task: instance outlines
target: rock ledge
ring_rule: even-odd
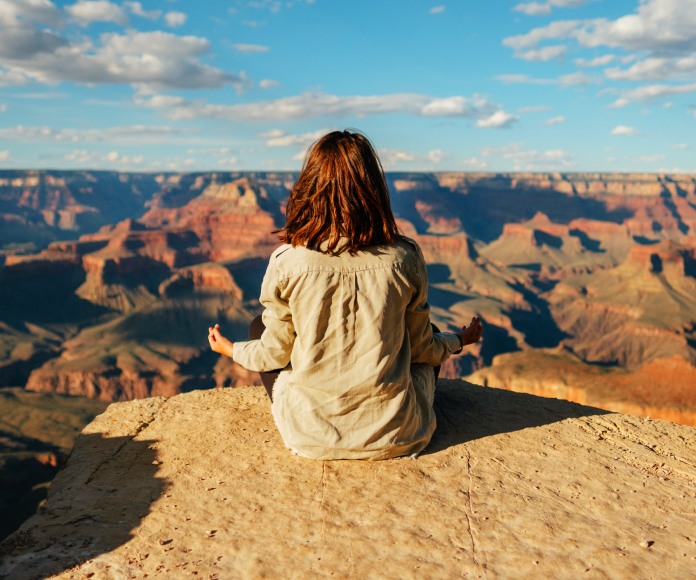
[[[323,576],[403,578],[417,575],[428,578],[475,577],[605,578],[610,577],[691,577],[696,566],[696,429],[665,422],[616,414],[563,401],[475,386],[459,380],[441,381],[437,401],[439,426],[432,444],[418,460],[318,462],[291,455],[275,431],[265,394],[258,388],[220,389],[114,404],[84,429],[67,464],[52,485],[47,504],[0,546],[0,577],[17,578],[140,578],[145,576],[214,578],[305,577]]]

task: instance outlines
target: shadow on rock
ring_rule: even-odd
[[[28,580],[47,577],[62,572],[99,555],[109,552],[131,539],[142,518],[150,512],[150,504],[162,494],[167,487],[166,480],[157,477],[158,466],[154,442],[130,437],[104,437],[98,434],[83,434],[78,439],[70,457],[51,485],[48,495],[49,501],[40,511],[0,545],[0,578],[11,578],[15,580]],[[41,524],[35,524],[40,518]]]
[[[512,432],[531,427],[536,427],[568,419],[610,413],[604,410],[567,401],[487,387],[481,387],[459,379],[453,380],[439,379],[435,399],[435,408],[438,426],[428,447],[424,450],[423,455],[440,451],[453,446],[477,439],[498,434]]]

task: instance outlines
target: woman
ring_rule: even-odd
[[[388,190],[380,162],[369,140],[358,132],[338,131],[325,135],[312,146],[288,200],[285,226],[280,231],[283,244],[272,254],[261,288],[263,330],[258,339],[233,343],[223,336],[217,324],[208,330],[211,350],[230,357],[247,369],[264,373],[278,369],[275,375],[264,375],[264,383],[275,382],[269,390],[275,422],[287,446],[301,456],[317,459],[380,459],[417,454],[427,445],[436,426],[433,405],[437,367],[452,354],[482,338],[482,323],[476,317],[458,333],[434,332],[429,316],[427,271],[422,253],[415,242],[400,235],[391,209]]]

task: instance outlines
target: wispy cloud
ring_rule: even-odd
[[[573,61],[577,66],[584,67],[593,67],[604,66],[610,63],[616,59],[615,55],[611,54],[601,56],[590,59],[578,58]]]
[[[416,152],[402,149],[384,148],[380,148],[378,152],[381,162],[385,169],[392,170],[405,167],[418,168],[434,168],[450,156],[441,149],[433,149],[423,153]]]
[[[496,75],[496,79],[507,84],[527,84],[550,85],[558,85],[564,87],[583,85],[597,84],[601,82],[598,77],[581,72],[577,72],[559,76],[558,78],[540,78],[534,77],[524,74],[510,74]]]
[[[544,122],[544,125],[548,126],[552,126],[556,125],[563,124],[566,120],[565,116],[556,116],[549,119]]]
[[[306,93],[301,95],[266,101],[238,104],[212,104],[199,100],[190,100],[168,95],[136,95],[136,103],[148,107],[162,109],[173,119],[211,118],[233,120],[263,120],[268,121],[305,119],[327,116],[368,116],[393,113],[407,113],[427,117],[461,117],[484,121],[480,126],[485,127],[507,126],[517,118],[503,111],[500,106],[484,97],[476,96],[470,98],[459,96],[441,98],[412,93],[360,96],[340,96],[322,93]]]
[[[638,134],[638,130],[634,127],[626,125],[618,125],[611,130],[610,134],[614,136],[634,136]]]
[[[618,99],[617,98],[609,107],[616,108],[620,108],[637,101],[646,102],[655,100],[666,97],[696,92],[696,83],[689,83],[691,84],[673,85],[658,84],[650,85],[645,85],[634,89],[623,91]]]
[[[517,4],[513,9],[515,11],[534,16],[550,14],[553,8],[575,8],[585,3],[587,0],[548,0],[545,2],[525,2]]]
[[[443,5],[438,5],[430,8],[429,11],[430,14],[441,14],[445,11],[446,7]]]
[[[481,149],[481,154],[487,158],[492,158],[499,157],[512,164],[514,171],[538,171],[564,169],[570,168],[575,164],[570,153],[561,149],[550,149],[543,151],[535,149],[525,149],[523,143],[512,143],[504,146],[488,147]]]
[[[238,52],[249,54],[258,53],[264,53],[269,51],[270,47],[264,45],[252,44],[237,43],[233,44],[233,48]]]
[[[124,155],[117,151],[113,150],[106,153],[92,151],[84,149],[78,149],[66,153],[63,157],[65,160],[74,164],[85,165],[93,165],[96,163],[102,166],[130,167],[135,166],[140,166],[144,161],[143,155]]]
[[[260,137],[266,140],[266,146],[271,147],[282,147],[295,146],[306,147],[310,145],[318,139],[330,131],[329,129],[322,129],[311,132],[299,134],[291,134],[279,129],[274,129],[260,134]]]
[[[529,61],[547,61],[563,57],[567,51],[567,47],[564,45],[554,45],[550,46],[546,46],[541,48],[524,51],[517,54],[518,57]]]
[[[135,125],[94,129],[53,128],[48,126],[26,126],[18,125],[14,127],[0,128],[0,139],[29,142],[47,141],[70,142],[108,142],[131,143],[161,143],[170,142],[178,137],[182,139],[189,140],[194,131],[190,129],[160,126]]]
[[[479,119],[476,123],[478,127],[487,128],[506,128],[510,127],[519,120],[518,117],[501,110],[502,111],[498,111],[487,117]]]
[[[259,87],[262,89],[269,89],[279,87],[282,85],[279,81],[271,79],[263,79],[259,81]]]
[[[164,17],[165,21],[168,26],[173,28],[181,26],[185,24],[187,20],[188,16],[184,13],[176,11],[171,11],[166,13]]]
[[[162,16],[162,10],[145,10],[140,2],[134,1],[128,1],[123,3],[130,11],[133,15],[154,20]]]

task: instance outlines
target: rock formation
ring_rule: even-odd
[[[486,340],[443,365],[442,376],[454,378],[477,372],[488,384],[513,385],[599,404],[620,402],[622,409],[642,409],[649,414],[691,421],[694,408],[680,407],[684,390],[693,390],[692,372],[696,372],[696,184],[695,176],[652,174],[472,173],[388,174],[393,206],[401,230],[418,241],[429,265],[429,298],[435,322],[442,328],[455,328],[476,314],[484,318]],[[102,172],[0,171],[0,355],[0,385],[25,385],[34,390],[86,395],[107,400],[174,394],[193,388],[256,383],[258,377],[209,353],[204,332],[211,323],[220,322],[233,340],[245,339],[248,321],[260,311],[258,295],[267,260],[279,239],[272,232],[282,225],[285,201],[296,174],[221,172],[149,175]],[[528,362],[534,359],[555,367],[572,368],[572,381],[563,384]],[[590,385],[600,370],[611,377],[611,399],[596,397]],[[644,388],[659,367],[668,373],[658,395]]]
[[[284,447],[274,427],[265,393],[259,388],[221,389],[115,404],[83,430],[66,465],[53,482],[46,505],[0,546],[0,575],[17,580],[38,578],[195,577],[208,578],[313,577],[449,578],[453,577],[624,578],[685,578],[693,576],[696,557],[693,512],[696,496],[696,429],[658,421],[615,414],[562,401],[480,387],[460,381],[443,381],[436,399],[438,428],[431,444],[419,458],[377,462],[308,460],[293,455]]]

